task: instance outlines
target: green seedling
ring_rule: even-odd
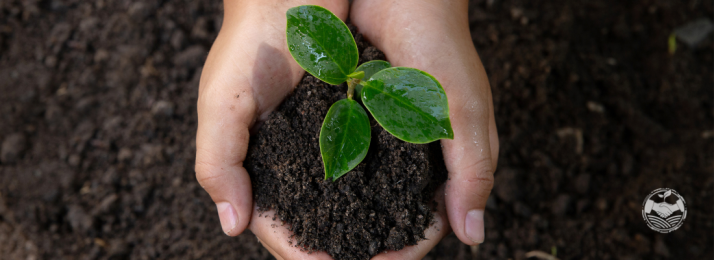
[[[672,55],[676,52],[677,46],[676,35],[674,32],[670,34],[668,38],[668,50],[670,55]]]
[[[325,178],[335,180],[356,167],[365,157],[369,147],[371,136],[370,124],[366,111],[355,99],[360,99],[378,123],[387,131],[403,141],[414,143],[427,143],[442,139],[453,139],[453,131],[451,127],[447,97],[440,83],[428,73],[413,68],[401,67],[392,67],[387,61],[369,61],[357,67],[359,56],[357,46],[347,26],[341,20],[324,7],[305,5],[292,8],[287,11],[287,41],[290,53],[300,66],[318,79],[333,85],[337,85],[347,82],[347,98],[334,103],[330,108],[322,125],[319,139],[322,158],[325,170]]]

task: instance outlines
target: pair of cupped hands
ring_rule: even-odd
[[[420,259],[452,230],[461,241],[471,246],[484,241],[484,209],[493,184],[493,173],[496,168],[499,148],[491,92],[488,79],[471,39],[468,21],[468,0],[355,0],[351,3],[346,0],[225,0],[223,25],[210,51],[201,75],[197,108],[198,114],[196,173],[198,181],[215,202],[223,231],[230,236],[238,236],[248,227],[277,259],[330,259],[329,255],[323,252],[309,254],[289,244],[289,231],[271,218],[260,217],[252,198],[251,182],[243,163],[246,156],[250,133],[273,111],[301,80],[305,72],[294,60],[288,50],[286,39],[286,11],[291,7],[309,4],[325,7],[345,21],[349,15],[352,24],[375,46],[384,52],[391,65],[411,67],[428,72],[440,81],[448,97],[454,140],[441,140],[449,179],[434,196],[439,206],[435,218],[437,222],[426,231],[427,239],[398,251],[391,251],[377,255],[374,259]]]

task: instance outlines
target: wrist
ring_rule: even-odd
[[[463,0],[444,1],[440,0],[355,0],[351,8],[352,21],[371,42],[383,51],[391,53],[390,47],[395,48],[395,53],[401,53],[401,49],[405,47],[405,43],[412,42],[408,39],[449,39],[439,45],[459,43],[458,45],[471,44],[471,39],[468,20],[468,2]],[[422,40],[418,40],[419,44],[425,42]]]
[[[246,18],[253,17],[249,14],[258,14],[261,19],[273,20],[281,18],[284,20],[286,11],[290,8],[302,5],[316,5],[324,7],[334,13],[343,20],[347,19],[349,3],[348,0],[224,0],[224,21],[228,20],[237,22]]]
[[[461,20],[468,21],[468,1],[464,0],[355,0],[354,6],[359,6],[361,9],[369,12],[371,18],[388,19],[410,19],[413,21],[420,21],[426,18],[432,22]]]

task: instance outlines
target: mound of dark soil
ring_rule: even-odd
[[[332,86],[306,73],[303,79],[296,89],[261,127],[260,132],[251,139],[249,153],[244,166],[250,173],[256,203],[261,210],[274,209],[279,219],[285,222],[293,233],[294,242],[307,250],[325,251],[337,259],[366,259],[386,249],[398,250],[407,245],[413,245],[424,238],[424,232],[432,222],[433,194],[437,186],[445,181],[446,173],[439,143],[420,145],[403,142],[387,132],[371,117],[372,137],[369,151],[363,162],[350,172],[335,181],[326,180],[318,140],[323,119],[333,103],[346,97],[346,86]],[[373,47],[364,48],[366,44],[361,37],[355,37],[360,43],[363,61],[379,58],[383,59],[383,55]]]

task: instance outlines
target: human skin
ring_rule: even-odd
[[[324,6],[345,21],[350,7],[348,1],[320,0],[247,0],[243,1],[225,0],[223,26],[209,54],[202,72],[199,88],[196,175],[199,182],[215,202],[223,231],[230,236],[240,235],[247,227],[255,234],[266,248],[278,259],[330,259],[325,252],[308,254],[288,244],[289,230],[279,225],[274,229],[272,218],[259,217],[252,199],[252,190],[249,176],[242,163],[246,156],[250,131],[273,111],[302,78],[304,71],[290,56],[285,38],[286,20],[285,13],[291,7],[307,4]],[[371,43],[383,51],[392,65],[413,67],[429,72],[440,81],[449,98],[450,116],[455,135],[454,140],[442,140],[444,156],[450,179],[435,198],[441,206],[435,215],[438,222],[425,232],[428,239],[399,251],[380,254],[373,259],[420,259],[454,228],[456,235],[466,244],[472,245],[483,242],[483,210],[492,186],[498,151],[498,144],[489,84],[485,73],[471,40],[468,24],[467,1],[387,1],[355,0],[351,7],[351,20]]]

